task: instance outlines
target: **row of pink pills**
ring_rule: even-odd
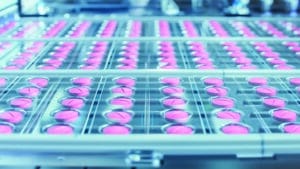
[[[267,85],[268,83],[268,79],[261,77],[253,77],[249,79],[248,78],[248,83],[254,86],[256,86],[255,90],[258,95],[263,98],[263,103],[267,108],[271,109],[270,113],[273,118],[278,122],[293,122],[297,120],[297,113],[293,110],[287,109],[285,108],[286,104],[284,100],[280,98],[276,97],[277,91],[277,89],[273,87]],[[283,127],[283,131],[287,133],[296,133],[289,124],[284,126]],[[290,82],[293,82],[293,80],[298,81],[295,79],[290,79]]]
[[[282,128],[285,133],[296,134],[300,134],[300,125],[299,123],[291,122],[289,123],[285,123],[282,127]],[[297,92],[300,93],[300,77],[291,77],[293,78],[289,78],[289,82],[292,86],[296,87]],[[293,117],[293,116],[289,114],[291,114],[290,109],[288,113],[287,111],[287,117]],[[295,119],[297,118],[297,114],[295,112],[296,116],[295,118],[291,118],[291,119]],[[286,116],[284,112],[283,111],[283,116]]]
[[[77,38],[82,36],[85,35],[85,34],[91,25],[91,22],[89,21],[83,21],[81,22],[70,30],[66,36],[69,37],[73,38]]]
[[[247,57],[246,53],[242,51],[242,48],[237,45],[236,42],[224,42],[221,44],[225,47],[224,48],[228,53],[239,69],[256,69],[256,66],[252,64],[252,60],[248,58]]]
[[[287,47],[290,51],[294,52],[297,56],[300,56],[300,44],[297,42],[293,42],[289,41],[291,42],[283,42],[283,45]]]
[[[157,23],[155,28],[157,32],[156,36],[163,37],[171,37],[172,35],[170,27],[169,22],[165,20],[161,20],[157,21],[159,23]]]
[[[134,101],[132,98],[134,95],[134,88],[136,83],[135,79],[134,79],[130,77],[120,77],[114,80],[116,86],[112,88],[111,87],[111,92],[114,97],[109,101],[110,107],[112,107],[111,111],[105,113],[104,116],[111,124],[108,124],[101,127],[100,130],[101,133],[111,135],[126,135],[131,133],[132,129],[130,125],[128,125],[132,120],[134,114],[131,110],[134,105]]]
[[[212,32],[215,36],[222,37],[229,37],[229,35],[227,31],[226,31],[222,25],[222,24],[217,21],[211,20],[213,21],[209,21],[209,25]]]
[[[43,42],[35,42],[30,46],[28,47],[23,51],[15,58],[12,60],[11,61],[11,66],[5,68],[7,69],[11,69],[11,70],[15,69],[22,68],[27,65],[34,56],[40,52],[45,45],[45,43]],[[56,34],[63,28],[58,26],[61,25],[57,23],[61,23],[60,22],[56,23],[50,28],[50,29],[46,31],[44,35],[49,35],[49,37],[52,37],[56,35]],[[54,33],[51,31],[56,30],[56,33]],[[51,34],[48,33],[52,32]]]
[[[65,26],[66,26],[67,22],[62,20],[63,21],[58,21],[52,25],[50,27],[42,36],[42,37],[47,38],[55,37],[56,35],[60,33]]]
[[[11,107],[10,109],[5,110],[0,113],[0,119],[6,123],[0,123],[0,134],[10,134],[14,132],[16,126],[20,123],[24,121],[24,116],[26,115],[26,111],[32,108],[33,105],[37,97],[41,94],[41,90],[45,87],[47,86],[48,82],[40,83],[45,79],[41,78],[32,78],[28,80],[28,81],[30,85],[28,86],[24,86],[17,89],[17,92],[20,96],[12,98],[8,102]]]
[[[288,65],[284,59],[280,58],[280,54],[276,52],[274,52],[272,48],[265,42],[254,42],[252,43],[251,43],[254,47],[256,51],[260,53],[265,59],[266,57],[266,61],[270,64],[276,69],[283,70],[287,70],[292,69],[294,68],[290,65]]]
[[[17,25],[15,21],[10,21],[6,23],[5,23],[2,25],[0,25],[0,35],[2,35],[7,32],[11,30]]]
[[[273,36],[274,37],[282,38],[287,37],[282,31],[278,30],[279,29],[275,27],[270,23],[266,21],[258,21],[257,24],[260,27],[269,34]]]
[[[210,54],[206,49],[206,48],[203,43],[199,42],[190,42],[188,45],[192,55],[194,57],[193,61],[197,64],[197,68],[201,70],[210,69],[215,69],[215,67],[212,60],[210,58]]]
[[[164,86],[162,90],[161,90],[163,94],[167,96],[162,102],[162,103],[167,109],[162,114],[164,119],[171,123],[166,125],[163,129],[166,134],[187,135],[193,134],[195,129],[191,126],[187,124],[190,118],[191,118],[191,114],[187,111],[186,112],[187,105],[187,101],[183,98],[184,96],[184,90],[181,86],[180,78],[172,77],[165,77],[160,79],[161,82]]]
[[[97,35],[95,36],[100,37],[112,37],[115,32],[116,29],[118,24],[117,21],[113,20],[108,20],[110,21],[105,22],[104,26],[100,28],[100,29]]]
[[[300,36],[300,27],[299,27],[293,23],[291,22],[285,21],[283,22],[282,23],[284,28],[288,31],[292,31],[294,35]]]
[[[136,42],[130,41],[132,42],[124,42],[124,44],[120,53],[121,56],[123,56],[123,58],[119,58],[118,61],[120,64],[118,65],[118,69],[135,69],[137,68],[140,45],[140,42]],[[139,21],[130,21],[127,26],[127,31],[125,32],[125,36],[130,37],[140,37],[142,32],[142,23]]]
[[[251,29],[246,25],[242,22],[231,22],[232,27],[233,27],[237,30],[239,34],[245,37],[247,37],[252,38],[257,37],[255,33],[253,33]]]
[[[92,70],[96,69],[100,67],[102,63],[109,45],[108,42],[98,41],[96,43],[95,41],[91,48],[91,50],[92,51],[88,52],[88,57],[84,60],[84,64],[80,67],[80,69],[91,70]]]
[[[247,134],[250,132],[249,128],[245,125],[237,122],[241,121],[241,113],[238,112],[233,109],[235,105],[235,100],[227,96],[228,92],[226,88],[224,87],[224,83],[223,79],[219,78],[212,77],[208,77],[208,78],[203,79],[204,84],[207,86],[206,91],[208,95],[212,96],[211,101],[211,102],[214,107],[221,108],[220,110],[216,111],[216,116],[220,119],[226,120],[226,123],[228,120],[233,121],[221,127],[221,131],[226,134]]]
[[[128,25],[127,26],[126,33],[125,31],[125,36],[130,37],[140,37],[142,33],[142,22],[140,21],[129,21]]]
[[[181,25],[182,33],[185,35],[183,36],[190,37],[199,37],[199,34],[194,25],[192,21],[183,21]]]
[[[160,58],[159,59],[159,68],[164,69],[177,69],[178,67],[177,63],[175,50],[173,46],[172,42],[164,41],[162,42],[158,42],[158,47],[159,51],[158,54]],[[156,26],[157,34],[162,37],[170,37],[171,35],[171,31],[169,23],[166,21],[160,20]]]

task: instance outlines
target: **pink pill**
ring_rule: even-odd
[[[97,52],[105,52],[106,51],[108,47],[106,46],[94,46],[92,49],[92,51]]]
[[[13,63],[13,64],[19,66],[17,65],[22,66],[23,66],[27,65],[28,61],[27,59],[17,58],[14,59],[10,62]]]
[[[0,134],[9,134],[13,133],[13,129],[14,130],[12,126],[5,124],[0,124]]]
[[[266,46],[256,46],[255,49],[260,52],[271,52],[274,50],[270,47]]]
[[[207,65],[209,64],[212,64],[212,61],[210,59],[202,58],[196,58],[194,61],[196,62],[194,63]]]
[[[62,65],[63,61],[62,60],[54,59],[48,59],[43,61],[45,62],[43,63],[50,65],[50,66],[59,67]]]
[[[131,133],[131,129],[129,127],[121,125],[110,125],[102,128],[102,132],[103,134],[114,135],[126,135]]]
[[[79,117],[79,112],[72,110],[62,110],[60,111],[59,111],[54,114],[54,118],[58,121],[68,122],[72,122],[76,121]]]
[[[169,87],[164,87],[162,90],[163,93],[167,95],[171,95],[182,96],[184,93],[184,89],[180,87],[177,87],[171,86]]]
[[[85,97],[89,95],[90,93],[89,89],[85,87],[72,87],[68,89],[68,93],[75,96],[81,97]]]
[[[116,106],[123,109],[130,109],[132,108],[134,104],[132,99],[131,98],[121,97],[116,97],[118,98],[114,98],[110,100],[110,104],[113,106]]]
[[[172,77],[166,77],[161,79],[160,78],[161,83],[166,84],[164,85],[176,86],[180,85],[180,78]]]
[[[84,100],[79,98],[66,98],[68,99],[63,99],[61,102],[62,105],[66,107],[71,108],[79,109],[83,107],[84,105]]]
[[[36,87],[22,87],[24,88],[20,88],[18,91],[18,93],[21,93],[19,94],[27,96],[31,97],[35,97],[39,95],[40,93],[40,89]]]
[[[134,93],[133,89],[132,89],[128,87],[115,87],[111,89],[111,90],[113,94],[117,94],[121,96],[129,97],[133,95]]]
[[[27,109],[31,108],[33,103],[32,99],[28,98],[18,97],[20,98],[15,98],[11,100],[10,101],[10,105],[14,107],[25,109]]]
[[[221,128],[221,131],[225,134],[248,134],[250,132],[249,128],[240,124],[238,124],[232,123],[234,124],[230,124],[225,126]]]
[[[168,107],[181,109],[183,108],[187,105],[187,101],[181,98],[174,97],[171,97],[164,99],[162,102],[164,106]]]
[[[227,97],[216,97],[218,98],[213,98],[211,102],[213,106],[217,107],[226,108],[233,108],[235,103],[236,102],[232,99]]]
[[[224,49],[226,49],[228,51],[241,51],[242,49],[240,47],[236,46],[225,46]]]
[[[212,96],[226,96],[227,94],[227,89],[220,87],[210,87],[206,88],[207,95],[208,94]]]
[[[210,78],[206,78],[203,80],[205,85],[220,86],[222,86],[224,83],[224,81],[220,78],[208,77]]]
[[[189,127],[190,126],[180,125],[174,125],[167,127],[165,130],[165,131],[167,134],[182,135],[190,135],[194,133],[194,132],[193,128]]]
[[[268,81],[266,78],[260,77],[253,77],[248,79],[248,83],[255,86],[267,85]]]
[[[78,78],[74,78],[72,81],[73,84],[81,86],[90,86],[92,83],[92,79],[91,78],[79,77]]]
[[[300,46],[292,46],[294,47],[289,47],[289,49],[295,52],[300,52]]]
[[[102,51],[98,52],[100,51],[94,52],[96,51],[92,52],[88,54],[89,58],[101,58],[99,59],[103,58],[106,53],[104,52],[100,52]]]
[[[286,109],[275,109],[277,110],[273,110],[272,113],[273,118],[275,118],[277,120],[285,122],[291,122],[296,121],[297,117],[297,113],[294,111]]]
[[[129,123],[132,119],[132,113],[131,113],[124,111],[113,111],[106,113],[105,116],[109,121],[115,122],[121,124],[125,124]]]
[[[187,112],[182,110],[171,110],[164,112],[164,118],[169,121],[173,122],[184,123],[188,122],[188,121],[190,117],[190,113]]]
[[[280,54],[275,52],[263,52],[261,53],[264,57],[271,58],[279,58]]]
[[[198,52],[200,51],[195,51],[197,52],[191,52],[191,55],[195,56],[193,57],[204,58],[209,58],[210,56],[210,54],[208,52],[204,51]]]
[[[56,52],[50,55],[54,58],[57,58],[64,59],[68,57],[69,53],[67,52]]]
[[[74,133],[74,128],[68,125],[62,124],[59,124],[51,126],[46,129],[47,134],[58,135],[70,135]]]
[[[50,81],[46,78],[32,78],[28,80],[30,84],[35,85],[35,86],[43,88],[47,86],[49,82]]]
[[[216,114],[217,117],[221,119],[228,120],[235,122],[239,122],[241,119],[241,114],[238,112],[231,110],[225,110],[227,109],[219,111]]]
[[[248,58],[245,58],[241,57],[239,58],[235,58],[234,61],[236,64],[251,64],[252,62],[252,60]]]
[[[4,111],[0,113],[0,120],[2,120],[10,123],[17,124],[21,122],[24,118],[24,116],[25,112],[23,112],[15,110],[6,110],[8,111]]]
[[[127,77],[123,77],[115,79],[115,83],[122,86],[131,87],[135,86],[136,82],[135,79]]]
[[[267,60],[270,64],[275,65],[279,65],[286,64],[286,61],[282,59],[278,58],[268,58]]]
[[[273,97],[269,97],[271,98],[265,98],[263,99],[263,103],[266,107],[271,108],[281,108],[285,107],[286,104],[284,100],[279,98]]]
[[[273,66],[278,70],[290,70],[294,69],[294,67],[290,65],[282,64],[278,65]]]
[[[6,86],[7,82],[7,79],[5,78],[0,78],[0,87],[2,87]]]
[[[10,66],[6,66],[2,69],[7,70],[17,70],[21,69],[17,66],[12,65]]]
[[[283,126],[283,130],[285,133],[296,134],[300,134],[300,125],[299,124],[295,124],[292,123],[288,124],[287,124]]]
[[[268,86],[260,86],[256,88],[256,93],[261,96],[269,96],[271,97],[276,95],[277,93],[277,92],[276,88]]]

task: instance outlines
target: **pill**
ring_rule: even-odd
[[[239,122],[241,119],[241,113],[228,109],[227,111],[226,109],[224,110],[218,111],[216,114],[217,117],[221,119],[228,120],[235,122]]]
[[[166,84],[164,85],[176,86],[180,85],[180,78],[172,77],[165,77],[160,79],[161,83]]]
[[[21,122],[22,122],[23,118],[24,120],[24,114],[26,113],[16,110],[7,110],[0,113],[0,120],[2,120],[10,123],[17,124]]]
[[[54,115],[54,118],[58,121],[68,122],[72,122],[76,121],[79,117],[79,112],[78,112],[74,110],[59,110],[61,111],[57,111]]]
[[[68,89],[68,93],[72,95],[80,97],[84,97],[88,96],[90,92],[88,88],[84,87],[72,87]]]
[[[251,65],[238,65],[238,68],[241,69],[248,70],[246,69],[251,70],[257,69],[257,66],[253,65],[249,64]]]
[[[296,121],[297,117],[297,113],[294,111],[286,109],[275,109],[277,110],[273,110],[272,113],[273,118],[275,118],[277,120],[285,122],[291,122]]]
[[[81,77],[77,77],[77,78],[72,79],[72,83],[75,85],[84,86],[90,86],[92,83],[92,79],[90,78]]]
[[[226,108],[233,108],[235,103],[233,99],[226,97],[216,97],[218,98],[213,98],[211,102],[213,106],[217,107]]]
[[[185,107],[187,103],[186,100],[185,100],[181,98],[174,97],[170,97],[163,100],[163,105],[168,107],[175,108],[179,108],[181,109]]]
[[[260,86],[255,89],[257,94],[261,96],[275,96],[277,93],[277,89],[273,87],[267,86]]]
[[[126,135],[131,133],[131,129],[129,127],[121,125],[108,125],[110,126],[106,126],[102,128],[102,132],[103,134],[114,135]]]
[[[27,109],[31,108],[33,103],[32,99],[28,98],[18,97],[19,98],[14,98],[10,100],[10,105],[14,107],[25,109]]]
[[[18,89],[18,93],[21,93],[19,94],[27,96],[31,97],[35,97],[39,95],[40,93],[40,89],[36,87],[25,87]]]
[[[267,61],[268,62],[273,65],[281,65],[286,64],[286,61],[282,59],[278,58],[268,58]]]
[[[171,110],[164,112],[164,118],[169,121],[173,122],[184,123],[188,122],[188,121],[190,117],[190,113],[187,112],[183,110]]]
[[[275,52],[263,52],[261,53],[264,57],[271,58],[279,58],[280,54]]]
[[[134,92],[132,91],[134,90],[128,87],[115,87],[111,89],[111,90],[113,94],[117,94],[123,96],[128,97],[132,96]]]
[[[221,128],[221,131],[225,134],[248,134],[250,132],[248,127],[244,126],[245,125],[238,124],[232,123],[234,124],[229,124]]]
[[[262,77],[251,77],[253,78],[249,78],[248,81],[249,84],[257,86],[265,85],[269,82],[268,81],[266,78]]]
[[[79,98],[65,98],[67,99],[63,99],[61,102],[62,105],[66,107],[71,108],[79,109],[83,107],[84,105],[84,100]]]
[[[43,88],[47,86],[49,82],[50,81],[46,78],[32,78],[28,80],[30,84],[35,85],[35,86]]]
[[[193,128],[190,127],[185,125],[171,125],[173,126],[168,126],[165,130],[166,133],[168,134],[183,135],[189,135],[194,133],[194,132]]]
[[[252,60],[248,58],[245,58],[241,57],[239,58],[235,58],[233,59],[236,64],[251,64],[252,62]]]
[[[294,78],[289,78],[289,80],[290,84],[296,86],[300,86],[300,77],[292,77]]]
[[[7,82],[7,79],[5,78],[0,78],[0,87],[2,87],[6,86]]]
[[[273,97],[269,97],[271,98],[265,98],[263,99],[263,103],[266,107],[273,108],[281,108],[285,107],[286,104],[285,101],[279,98]]]
[[[210,78],[206,78],[203,80],[205,85],[220,86],[221,86],[225,83],[224,82],[223,80],[219,78],[209,77]]]
[[[9,134],[13,133],[13,129],[14,130],[12,126],[5,124],[0,124],[0,134]]]
[[[173,95],[180,96],[184,94],[184,89],[180,87],[173,87],[169,86],[171,87],[164,87],[162,90],[163,93],[167,95]]]
[[[294,69],[294,67],[290,65],[285,64],[281,64],[279,65],[275,65],[274,67],[278,70],[290,70]]]
[[[122,124],[126,124],[130,122],[132,119],[132,113],[130,113],[126,111],[121,111],[121,110],[119,111],[115,110],[117,111],[112,111],[105,113],[105,116],[109,121],[118,123]]]
[[[265,46],[257,46],[254,48],[258,51],[263,52],[272,52],[273,49],[271,47]]]
[[[228,52],[228,54],[232,57],[237,58],[242,57],[246,57],[246,54],[243,52],[235,51],[233,52]]]
[[[300,52],[300,46],[292,46],[294,47],[289,47],[289,49],[295,52]]]
[[[135,80],[135,79],[128,77],[123,77],[115,79],[115,83],[122,86],[131,87],[135,86],[136,81]]]
[[[113,106],[118,106],[120,108],[125,109],[129,109],[133,107],[133,100],[131,98],[121,97],[116,97],[118,98],[114,98],[110,100],[110,104]]]
[[[209,87],[205,89],[207,90],[206,91],[208,95],[215,96],[226,96],[227,94],[227,89],[220,87]]]
[[[285,133],[296,134],[300,134],[300,124],[296,124],[290,123],[291,124],[287,124],[283,126],[283,130]]]
[[[69,135],[74,133],[74,128],[71,126],[63,124],[55,124],[57,125],[53,125],[47,128],[46,131],[47,134],[60,135]]]

